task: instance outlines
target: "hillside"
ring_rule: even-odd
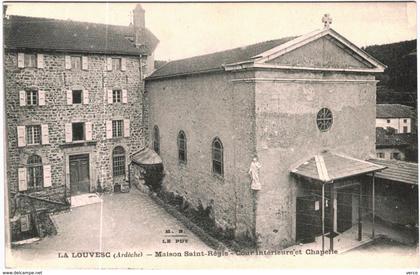
[[[417,65],[416,40],[412,40],[389,44],[369,46],[363,49],[380,61],[388,66],[384,73],[377,76],[380,81],[378,84],[377,103],[398,103],[413,106],[417,106]]]

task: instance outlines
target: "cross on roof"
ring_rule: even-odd
[[[322,16],[322,21],[324,24],[324,28],[329,28],[330,26],[331,23],[332,25],[332,19],[330,15],[328,14],[324,14],[323,18]]]

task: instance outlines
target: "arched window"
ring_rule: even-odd
[[[43,187],[43,171],[42,160],[40,156],[36,155],[33,155],[28,158],[27,164],[28,180],[28,188],[31,189],[39,189]]]
[[[177,141],[178,145],[178,158],[180,162],[185,163],[187,162],[187,142],[185,133],[181,130],[178,135]]]
[[[160,137],[159,130],[158,126],[155,125],[153,131],[153,148],[156,153],[160,154]]]
[[[123,147],[119,146],[118,146],[114,148],[113,153],[112,160],[113,158],[113,175],[114,177],[121,176],[125,176],[125,151]]]
[[[224,171],[223,166],[223,147],[222,143],[219,138],[215,138],[213,141],[212,146],[212,169],[214,174],[218,175],[223,176]]]

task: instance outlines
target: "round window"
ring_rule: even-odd
[[[321,131],[326,131],[330,129],[332,125],[333,121],[333,116],[331,111],[327,108],[323,108],[318,112],[316,121],[317,123],[318,129]]]

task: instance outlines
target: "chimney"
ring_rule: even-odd
[[[145,11],[140,4],[139,5],[138,3],[133,11],[133,24],[136,30],[140,30],[145,28]]]

